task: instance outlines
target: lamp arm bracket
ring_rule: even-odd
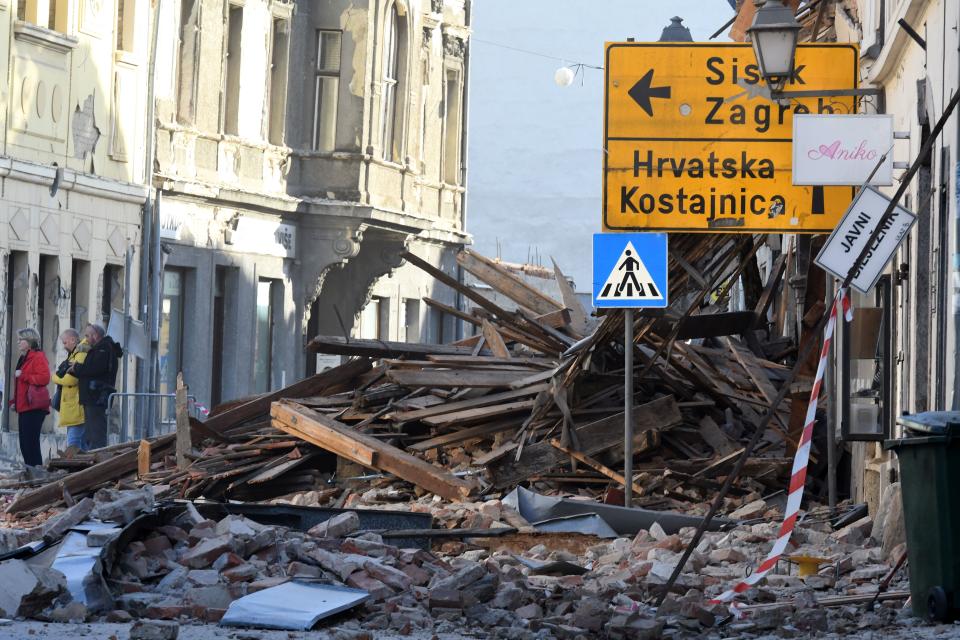
[[[803,98],[832,97],[848,97],[871,96],[878,96],[883,94],[883,89],[879,88],[859,88],[857,89],[845,89],[793,91],[789,91],[771,90],[771,98],[775,100],[782,98],[786,99]]]

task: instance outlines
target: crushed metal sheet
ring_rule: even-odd
[[[543,562],[511,554],[517,561],[531,569],[531,575],[583,575],[590,571],[586,568],[567,561],[557,561]]]
[[[371,596],[366,591],[344,587],[293,581],[250,594],[232,602],[220,622],[221,626],[243,626],[290,630],[307,630],[313,627],[319,620],[361,604]]]
[[[105,609],[113,600],[103,578],[101,555],[104,547],[90,547],[87,543],[87,535],[90,531],[115,528],[115,524],[89,520],[76,526],[63,540],[50,567],[64,574],[69,592],[75,600],[85,605],[92,611]]]
[[[585,515],[594,514],[604,521],[617,535],[634,535],[641,530],[649,530],[654,523],[659,523],[665,532],[669,534],[677,533],[682,527],[697,527],[703,521],[701,517],[666,511],[657,511],[604,504],[599,502],[569,499],[542,495],[522,487],[518,487],[503,499],[503,504],[513,508],[531,523],[537,523],[538,530],[561,531],[570,531],[570,529],[542,528],[546,521],[573,515]],[[737,524],[730,519],[714,518],[711,522],[709,530],[715,531]],[[573,531],[585,532],[581,528]]]

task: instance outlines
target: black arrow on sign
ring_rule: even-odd
[[[630,96],[650,117],[654,116],[650,99],[655,98],[669,99],[671,96],[671,87],[667,86],[661,87],[651,87],[653,76],[653,71],[651,68],[639,81],[638,80],[628,92]]]

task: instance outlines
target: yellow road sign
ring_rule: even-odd
[[[604,123],[603,229],[612,231],[755,232],[831,232],[853,198],[851,187],[808,187],[792,185],[792,120],[794,113],[855,113],[855,97],[822,97],[773,102],[759,73],[750,44],[642,43],[606,43]],[[784,90],[847,89],[857,87],[859,50],[852,44],[806,44],[798,46],[796,70]]]

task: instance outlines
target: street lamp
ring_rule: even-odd
[[[800,91],[784,91],[783,87],[794,72],[797,44],[801,26],[790,9],[783,4],[782,0],[755,0],[756,11],[753,22],[747,30],[752,42],[760,73],[769,88],[769,98],[779,101],[795,98],[842,97],[875,96],[882,94],[882,90],[877,88],[837,89],[804,90]]]
[[[779,0],[754,0],[756,8],[754,19],[746,34],[750,36],[761,75],[772,89],[780,89],[794,72],[796,46],[801,26],[790,9]]]

